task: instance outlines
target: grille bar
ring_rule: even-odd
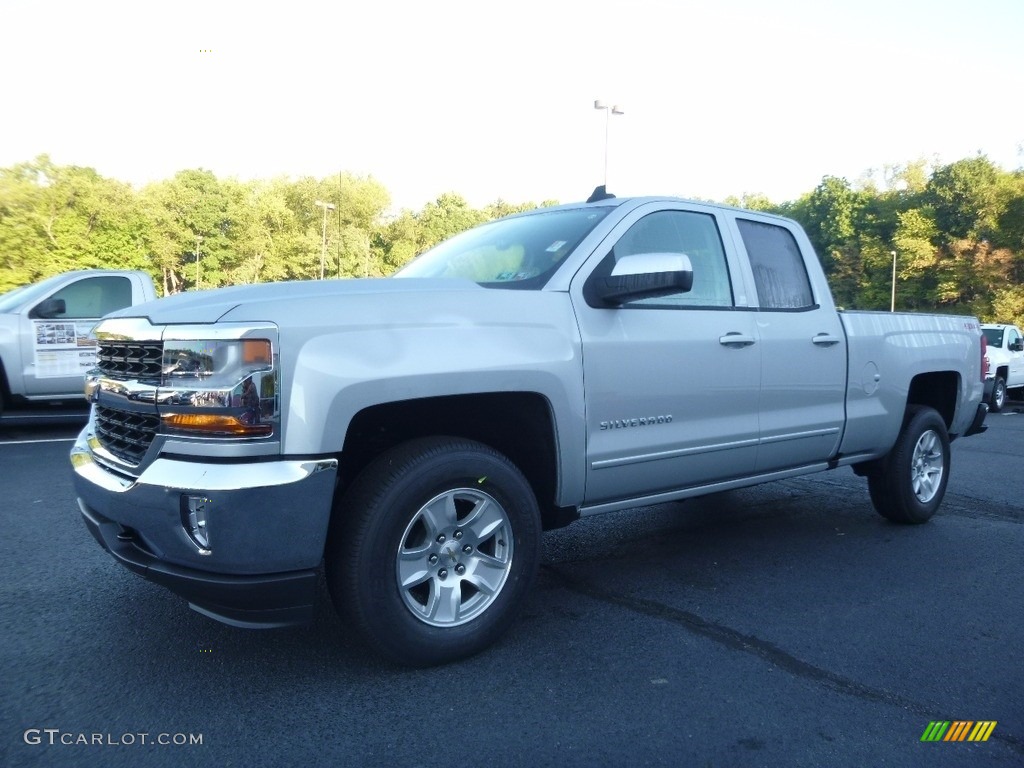
[[[142,460],[156,435],[160,419],[155,415],[118,410],[97,405],[95,424],[96,434],[100,442],[111,454],[133,466],[137,466]]]
[[[163,342],[112,341],[105,340],[99,344],[98,359],[98,367],[102,374],[113,379],[126,380],[132,379],[149,382],[158,382],[161,374],[163,350]]]

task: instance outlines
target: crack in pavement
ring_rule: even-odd
[[[679,625],[693,633],[711,640],[727,648],[756,656],[793,675],[819,684],[841,694],[855,697],[866,701],[891,705],[914,713],[932,721],[943,707],[926,705],[891,692],[868,686],[802,660],[771,643],[705,619],[696,614],[647,599],[621,595],[575,578],[556,566],[543,565],[542,570],[549,574],[564,588],[599,601]],[[1003,744],[1018,754],[1024,755],[1024,740],[998,728],[989,739]]]

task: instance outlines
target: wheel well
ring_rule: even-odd
[[[0,360],[0,412],[2,412],[5,403],[9,404],[11,399],[9,385],[7,381],[6,372],[2,360]]]
[[[1003,377],[1004,381],[1006,381],[1008,377],[1008,366],[998,366],[995,371],[995,375]]]
[[[960,377],[955,371],[925,373],[915,376],[911,382],[908,397],[908,405],[921,405],[933,408],[940,414],[948,429],[952,424],[960,386]]]
[[[564,525],[566,510],[556,507],[557,475],[557,457],[554,424],[549,402],[537,393],[505,392],[426,398],[372,406],[356,414],[346,434],[341,459],[339,493],[379,454],[399,444],[415,438],[436,435],[464,437],[488,445],[508,457],[522,472],[533,489],[540,507],[545,529]]]

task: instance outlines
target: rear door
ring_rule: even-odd
[[[803,233],[780,219],[735,216],[737,244],[746,254],[756,293],[757,334],[761,345],[760,442],[756,464],[758,474],[827,460],[838,451],[845,419],[845,394],[847,378],[847,352],[845,332],[826,285],[821,285],[816,295],[797,239],[806,240]]]
[[[671,203],[650,203],[625,216],[570,286],[582,335],[587,437],[586,505],[597,505],[747,475],[755,469],[758,437],[758,398],[762,351],[757,339],[756,312],[747,309],[745,288],[733,278],[739,272],[724,244],[721,215],[717,210]],[[593,282],[610,273],[618,258],[643,253],[682,253],[690,258],[694,276],[692,291],[662,298],[634,300],[620,306],[605,306],[593,298]]]

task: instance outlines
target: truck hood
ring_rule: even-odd
[[[145,317],[154,325],[215,323],[219,321],[252,320],[282,322],[298,307],[313,315],[328,316],[337,310],[340,304],[353,297],[379,296],[383,301],[402,302],[401,294],[435,293],[442,297],[457,292],[477,292],[489,290],[467,280],[445,279],[404,279],[378,278],[373,279],[281,282],[238,286],[213,290],[182,293],[112,313],[109,317]]]

